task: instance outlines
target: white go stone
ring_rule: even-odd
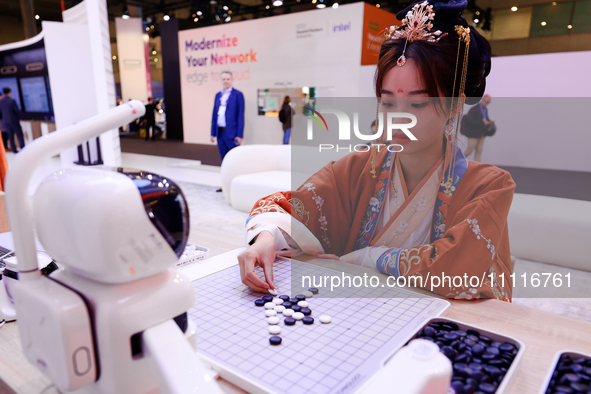
[[[264,304],[265,309],[274,309],[276,305],[276,304],[272,302],[268,302]]]
[[[297,305],[303,308],[307,308],[309,305],[310,304],[306,301],[302,300],[297,303]]]
[[[276,311],[272,309],[269,309],[265,311],[265,315],[268,317],[275,316],[277,315],[277,312]]]
[[[279,324],[280,320],[277,316],[271,316],[273,317],[269,317],[267,321],[268,321],[268,324],[272,325],[276,325]]]
[[[300,312],[296,312],[293,314],[293,318],[296,320],[302,320],[304,318],[304,314]]]
[[[327,315],[322,315],[319,317],[319,321],[324,324],[327,324],[331,322],[331,317]]]
[[[312,298],[314,294],[313,293],[309,291],[306,291],[302,293],[306,298]]]
[[[279,335],[281,332],[281,327],[276,325],[272,325],[268,327],[269,333],[272,335]]]
[[[277,305],[283,304],[284,301],[282,299],[278,298],[274,298],[272,302]]]
[[[282,313],[284,312],[286,308],[282,305],[278,305],[273,309],[278,313]]]
[[[291,309],[286,309],[283,311],[283,315],[287,317],[289,317],[293,315],[294,313],[295,312]]]
[[[268,293],[274,296],[278,295],[278,292],[277,291],[272,289],[268,289]]]

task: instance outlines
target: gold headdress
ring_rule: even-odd
[[[406,62],[405,51],[408,43],[421,40],[429,42],[438,42],[449,33],[438,30],[431,33],[433,26],[432,22],[435,17],[435,12],[433,9],[433,5],[429,5],[428,1],[416,4],[407,13],[400,27],[392,26],[386,29],[385,35],[387,39],[406,39],[402,55],[398,59],[396,65],[402,67]],[[454,108],[454,98],[460,98],[464,92],[468,65],[470,38],[470,28],[456,25],[454,30],[458,34],[459,38],[458,47],[450,109],[450,114],[448,118],[449,126],[450,130],[456,130],[455,135],[451,132],[449,133],[450,139],[450,156],[448,171],[448,180],[453,178],[453,171],[456,155],[456,150],[458,135],[459,124],[461,119],[462,111],[452,119],[451,114]],[[457,78],[457,71],[462,42],[464,42],[465,46],[461,78],[457,95],[455,97]],[[373,178],[376,178],[375,162],[376,160],[376,152],[374,149],[372,161],[372,168],[371,173]],[[379,128],[379,107],[380,99],[378,96],[378,108],[376,112],[376,124]]]
[[[435,18],[435,12],[433,9],[433,5],[429,5],[427,0],[422,3],[415,4],[412,9],[408,11],[405,17],[401,22],[402,24],[398,30],[395,25],[387,28],[385,34],[388,39],[406,39],[405,46],[402,53],[397,62],[397,66],[402,66],[406,63],[406,59],[405,55],[406,45],[410,42],[422,40],[430,42],[438,42],[441,38],[445,37],[448,33],[443,33],[439,30],[433,32],[429,31],[434,27],[431,21]]]

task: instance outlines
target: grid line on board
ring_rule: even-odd
[[[193,282],[196,300],[196,305],[188,313],[197,326],[198,344],[199,351],[233,372],[247,377],[265,390],[284,393],[311,393],[326,394],[334,392],[351,376],[360,373],[359,385],[377,371],[383,360],[402,345],[424,319],[431,316],[426,313],[435,303],[439,314],[446,307],[446,302],[432,298],[379,298],[386,293],[380,288],[373,289],[377,298],[368,298],[368,289],[347,291],[348,298],[321,298],[321,294],[309,299],[312,315],[317,320],[311,325],[304,325],[300,322],[293,326],[286,326],[280,322],[282,345],[270,346],[267,320],[264,314],[264,308],[255,306],[253,301],[261,296],[240,282],[239,266],[234,266]],[[306,270],[307,275],[334,275],[334,271],[293,260],[280,259],[274,264],[274,279],[280,293],[294,296],[297,292],[291,293],[292,270]],[[322,314],[333,316],[333,323],[321,325],[316,318]],[[262,271],[257,266],[257,275],[262,278]]]

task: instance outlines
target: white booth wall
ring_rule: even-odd
[[[223,70],[230,70],[235,74],[234,87],[243,92],[245,99],[245,117],[244,144],[282,144],[283,132],[278,117],[258,116],[257,89],[315,87],[317,97],[356,97],[359,93],[362,39],[363,3],[356,3],[331,9],[316,10],[204,28],[179,31],[179,45],[184,142],[209,144],[213,106],[215,94],[221,90],[221,81],[215,77]],[[187,49],[187,43],[221,39],[237,39],[237,46],[193,51]],[[226,55],[249,54],[248,62],[229,64],[211,64],[212,55]],[[202,66],[189,66],[189,56],[207,59]],[[203,83],[190,82],[207,76]],[[251,53],[256,54],[256,61],[252,61]],[[342,29],[335,29],[335,26],[349,26]]]
[[[209,144],[214,96],[221,88],[221,82],[214,77],[225,69],[235,72],[235,88],[243,92],[245,99],[245,117],[244,144],[281,144],[283,135],[281,125],[276,117],[258,116],[257,111],[257,89],[274,88],[317,87],[316,97],[373,97],[375,66],[361,66],[361,44],[364,15],[363,2],[331,9],[317,10],[179,32],[179,43],[184,142]],[[590,99],[570,100],[563,98],[588,97],[591,90],[591,81],[586,69],[591,62],[591,51],[501,57],[493,57],[491,73],[487,80],[487,91],[493,98],[489,108],[490,118],[496,122],[499,131],[493,136],[485,140],[482,161],[496,165],[577,171],[591,171],[591,156],[586,152],[591,143],[591,127],[583,121]],[[192,51],[187,48],[187,43],[236,37],[237,46]],[[226,55],[256,53],[256,61],[233,64],[211,64],[212,54]],[[189,65],[189,56],[208,59],[200,66]],[[461,136],[460,143],[464,149],[467,145],[466,138]],[[334,28],[343,25],[350,25],[348,31]],[[194,82],[200,78],[205,78],[201,84]]]
[[[588,74],[588,69],[591,64],[591,51],[497,57],[492,58],[491,72],[488,78],[486,93],[491,94],[492,100],[488,107],[490,119],[495,121],[497,128],[496,135],[485,139],[482,157],[482,161],[493,165],[588,172],[591,171],[591,156],[588,152],[588,148],[591,144],[591,126],[586,119],[591,103],[591,78]],[[375,66],[363,66],[360,79],[361,95],[369,97],[375,94],[373,88],[373,76],[375,72]],[[464,150],[467,146],[467,137],[460,136],[460,145]],[[463,113],[467,113],[470,107],[466,106]]]

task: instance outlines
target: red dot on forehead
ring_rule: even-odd
[[[401,88],[399,88],[397,92],[400,93],[404,93],[403,89]]]

